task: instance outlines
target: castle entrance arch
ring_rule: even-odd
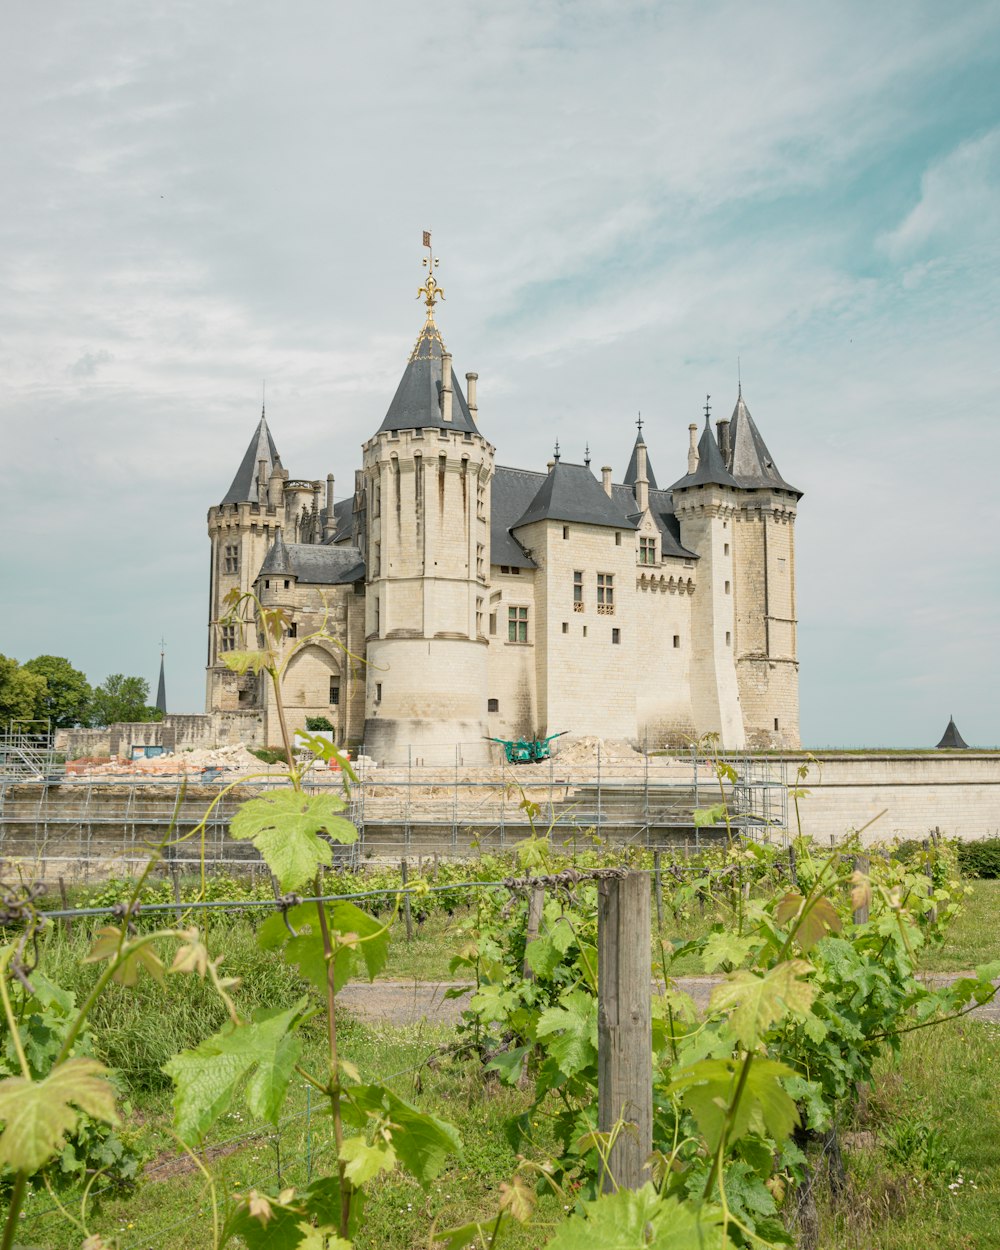
[[[347,691],[338,655],[318,644],[311,644],[295,654],[289,664],[282,683],[288,724],[291,731],[305,728],[306,719],[312,717],[326,717],[334,727],[334,742],[343,742]]]

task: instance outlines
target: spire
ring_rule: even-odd
[[[711,429],[709,396],[706,396],[705,410],[705,427],[698,444],[698,461],[695,470],[676,482],[671,489],[680,489],[709,484],[737,487],[738,483],[726,468],[719,446]]]
[[[165,642],[161,637],[160,667],[155,707],[165,716],[167,711],[165,688],[165,678],[164,655]]]
[[[258,575],[258,577],[265,575],[288,576],[294,573],[289,552],[284,542],[281,527],[277,527],[274,532],[274,541],[266,555]]]
[[[801,492],[783,480],[772,457],[751,416],[742,395],[741,380],[738,384],[738,397],[729,425],[729,438],[730,452],[726,466],[736,479],[739,486],[745,489],[764,489],[771,488],[789,491],[801,497]]]
[[[634,487],[637,479],[638,465],[638,449],[640,445],[645,446],[642,431],[641,416],[637,423],[639,429],[624,478],[624,483],[630,487]],[[647,451],[646,462],[646,476],[650,490],[659,490],[653,469]]]
[[[936,749],[969,749],[967,744],[962,737],[955,724],[953,717],[950,717],[948,725],[942,738],[937,745]]]
[[[267,503],[259,498],[258,481],[258,465],[261,460],[266,462],[268,476],[278,458],[278,454],[267,423],[263,405],[260,419],[229,489],[222,501],[222,504],[244,502]]]
[[[406,429],[429,428],[444,428],[466,433],[479,433],[458,380],[458,370],[450,367],[451,419],[445,421],[445,357],[450,357],[434,318],[435,303],[445,295],[430,272],[418,293],[418,298],[423,295],[426,308],[426,319],[410,354],[400,383],[377,433]],[[424,263],[431,269],[437,266],[438,260],[431,253]],[[430,232],[424,232],[424,245],[430,250]]]

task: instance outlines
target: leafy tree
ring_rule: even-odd
[[[46,691],[46,682],[45,678],[20,666],[16,660],[0,655],[0,728],[6,728],[11,721],[28,721],[38,719],[45,715],[42,706]]]
[[[42,715],[48,717],[54,728],[65,728],[87,723],[93,692],[84,674],[73,667],[66,658],[48,655],[43,655],[29,661],[23,667],[23,671],[45,678],[47,689],[41,699]]]
[[[149,683],[143,678],[112,673],[103,683],[94,689],[90,721],[95,725],[102,726],[120,722],[150,722],[162,719],[162,713],[157,709],[148,705],[149,693]]]

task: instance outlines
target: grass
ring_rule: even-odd
[[[861,1144],[845,1153],[850,1186],[842,1202],[821,1212],[821,1250],[918,1250],[932,1246],[939,1250],[986,1250],[1000,1246],[1000,1134],[998,1128],[996,1087],[1000,1074],[1000,1025],[962,1020],[905,1035],[899,1059],[883,1064],[851,1139]]]
[[[921,959],[921,966],[929,971],[946,972],[969,970],[980,964],[1000,957],[1000,880],[975,880],[968,883],[971,891],[964,902],[962,913],[950,924],[943,946],[927,951]]]

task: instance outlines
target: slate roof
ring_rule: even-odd
[[[445,422],[441,415],[442,359],[444,347],[440,332],[435,323],[427,321],[419,335],[384,420],[377,432],[405,429],[428,428],[441,428],[478,433],[459,382],[457,370],[452,366],[452,422]]]
[[[736,405],[730,421],[730,450],[727,467],[736,479],[739,486],[745,489],[763,489],[770,488],[790,491],[800,498],[803,493],[784,481],[747,408],[740,388]]]
[[[943,736],[937,745],[936,749],[969,749],[967,744],[962,737],[955,724],[953,718],[950,718],[947,727]]]
[[[352,494],[335,503],[334,510],[335,529],[332,535],[324,540],[324,545],[340,544],[352,535],[353,527],[353,508],[354,498]],[[323,513],[325,521],[326,510],[324,508]]]
[[[221,504],[247,502],[259,503],[257,480],[258,463],[262,458],[266,462],[268,476],[279,457],[262,408],[261,417],[231,485]]]
[[[154,706],[165,715],[167,711],[165,688],[165,680],[164,657],[161,652],[161,660],[156,698]]]
[[[336,585],[353,583],[365,577],[365,567],[361,551],[358,547],[344,545],[340,546],[317,544],[285,544],[279,529],[274,541],[265,558],[258,576],[294,576],[302,584]]]
[[[533,568],[537,565],[523,550],[510,533],[510,529],[526,510],[537,493],[546,475],[539,472],[497,466],[491,484],[491,550],[490,559],[492,564],[523,568]]]
[[[629,519],[628,511],[624,510],[605,494],[603,487],[587,466],[569,463],[558,460],[549,472],[523,514],[509,527],[513,529],[541,520],[554,520],[620,528],[635,529],[635,523]]]
[[[738,488],[739,484],[727,468],[715,437],[710,426],[710,421],[707,416],[705,427],[698,445],[699,461],[696,471],[692,474],[688,474],[673,484],[671,490],[681,489],[709,484],[715,484]]]
[[[637,436],[623,482],[629,486],[633,486],[637,478],[637,449],[644,442],[641,433]],[[650,490],[657,490],[657,485],[647,448],[647,462],[646,475]]]

